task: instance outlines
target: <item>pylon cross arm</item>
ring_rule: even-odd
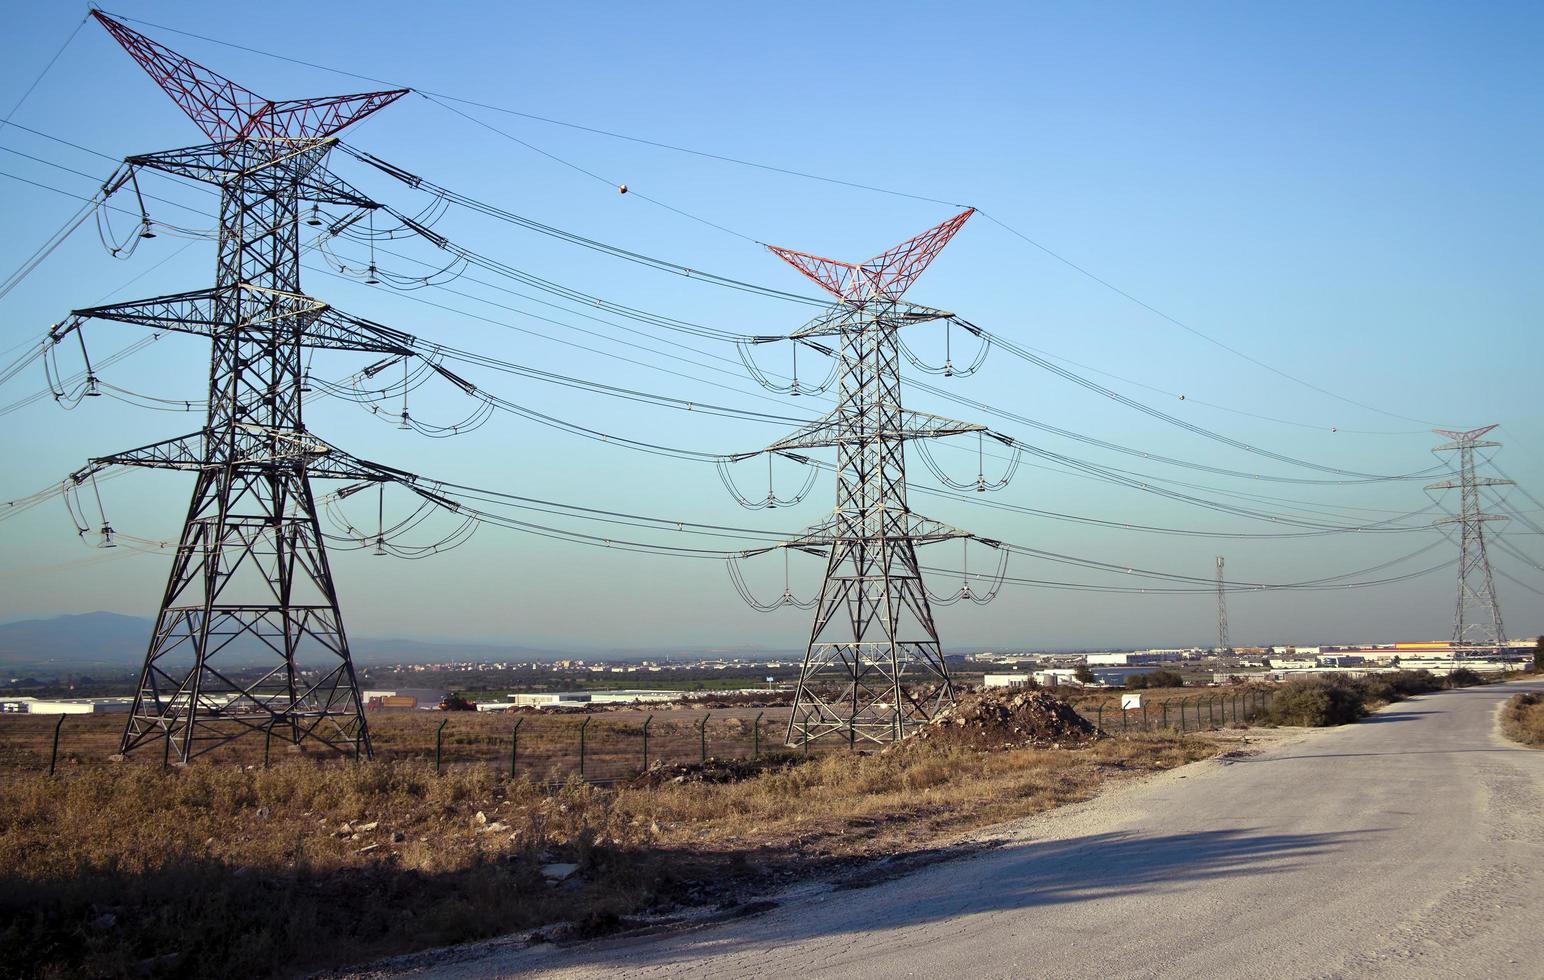
[[[119,465],[172,470],[195,471],[218,465],[304,464],[309,476],[328,479],[383,481],[390,478],[377,468],[337,450],[309,433],[280,431],[254,426],[238,426],[234,432],[230,456],[213,463],[209,452],[209,433],[200,431],[92,459],[90,468]]]
[[[870,433],[854,425],[852,420],[834,414],[811,423],[767,447],[763,452],[784,452],[790,450],[851,445],[880,439],[905,441],[987,431],[986,427],[975,423],[963,422],[925,413],[902,409],[900,427]]]
[[[221,322],[217,308],[223,298],[247,311],[235,328],[240,334],[291,333],[299,344],[306,347],[399,355],[413,355],[418,340],[410,334],[345,313],[307,296],[247,285],[230,288],[210,288],[149,299],[75,310],[71,316],[137,324],[155,329],[213,337],[230,329]]]
[[[378,204],[339,178],[323,165],[337,140],[324,139],[289,142],[239,140],[132,156],[125,161],[130,167],[156,170],[186,179],[222,187],[238,180],[247,192],[289,196],[326,205],[375,209]]]
[[[804,326],[789,335],[789,339],[801,340],[826,336],[838,336],[846,329],[850,329],[853,318],[865,314],[861,305],[845,302],[833,305],[807,322]],[[883,319],[887,326],[898,327],[953,318],[955,314],[933,308],[905,302],[897,302],[892,309],[887,310]]]

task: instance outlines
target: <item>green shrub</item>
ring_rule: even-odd
[[[1130,689],[1159,688],[1178,688],[1184,685],[1182,676],[1176,671],[1164,669],[1160,669],[1143,674],[1132,675],[1127,678],[1125,686]]]
[[[1466,667],[1460,667],[1450,672],[1446,679],[1447,686],[1451,688],[1473,686],[1484,684],[1485,680],[1478,672]]]
[[[1403,670],[1389,674],[1379,675],[1398,695],[1407,696],[1432,692],[1440,689],[1442,685],[1440,680],[1428,670]]]
[[[1359,720],[1367,715],[1365,684],[1347,678],[1317,677],[1290,679],[1277,690],[1270,704],[1267,717],[1273,724],[1310,727],[1319,727],[1349,723]]]
[[[1345,679],[1345,683],[1360,690],[1364,701],[1372,704],[1396,702],[1413,695],[1433,692],[1442,689],[1444,683],[1429,671],[1423,670],[1404,670]]]

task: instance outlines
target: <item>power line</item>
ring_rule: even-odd
[[[1276,367],[1208,334],[1151,304],[1012,226],[987,211],[977,208],[978,213],[1011,235],[1083,276],[1169,323],[1237,357],[1287,380],[1344,403],[1385,416],[1423,425],[1441,424],[1389,411],[1346,396]],[[766,164],[565,121],[439,92],[417,89],[420,94],[554,125],[732,164],[886,195],[960,207],[964,205],[937,198]],[[379,78],[302,60],[166,26],[127,17],[123,19],[287,62],[382,84],[396,85]],[[714,224],[724,232],[752,241],[756,239]],[[677,212],[707,224],[713,223],[684,212]],[[576,167],[597,180],[605,179]],[[517,138],[494,129],[511,140]],[[566,166],[576,166],[560,160]]]
[[[75,38],[84,25],[89,14],[87,14],[76,25],[68,36],[29,85],[17,101],[0,121],[0,130],[4,129],[10,122],[12,116],[20,109],[51,70]]]

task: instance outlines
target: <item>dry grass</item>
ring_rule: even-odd
[[[1502,710],[1502,732],[1509,738],[1525,745],[1544,748],[1544,693],[1521,693],[1512,697]]]
[[[591,715],[536,713],[405,711],[381,711],[368,714],[376,758],[384,762],[433,761],[436,728],[444,721],[442,754],[445,766],[476,765],[509,768],[515,722],[520,722],[518,772],[549,782],[554,775],[560,781],[578,770],[579,728],[588,716],[585,775],[592,780],[628,777],[642,767],[642,724],[652,714],[648,745],[650,761],[689,762],[700,759],[701,739],[697,726],[706,719],[707,754],[723,758],[751,756],[758,746],[765,753],[781,743],[789,709],[665,710],[655,711],[602,712]],[[117,751],[125,714],[67,716],[61,735],[59,765],[66,767],[102,765]],[[0,715],[0,772],[21,768],[46,769],[56,715]],[[258,734],[238,740],[199,757],[199,761],[216,764],[254,764],[263,762],[266,741]],[[300,751],[287,746],[281,728],[270,746],[274,763],[299,753],[318,758],[336,758],[336,754],[314,743],[306,743]],[[132,754],[131,764],[161,766],[163,747],[152,741]],[[759,741],[751,732],[759,713]]]
[[[1216,747],[1200,739],[1146,736],[1097,742],[1087,748],[979,753],[920,745],[888,754],[815,756],[731,785],[669,784],[656,788],[598,787],[573,781],[555,790],[498,775],[493,767],[466,766],[440,774],[413,760],[358,766],[291,758],[268,769],[202,763],[164,774],[146,766],[74,767],[53,780],[39,773],[8,773],[0,786],[0,972],[7,975],[286,975],[566,920],[580,932],[607,930],[628,914],[686,904],[737,900],[795,876],[832,873],[864,857],[925,846],[948,834],[1091,797],[1112,777],[1172,767],[1208,755]],[[560,886],[545,882],[539,866],[548,861],[573,861],[581,872]]]

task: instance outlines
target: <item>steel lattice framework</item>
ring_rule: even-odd
[[[196,482],[121,745],[122,753],[163,738],[182,762],[245,734],[266,731],[296,744],[313,739],[343,752],[370,755],[369,735],[310,483],[310,477],[380,481],[382,473],[338,453],[307,432],[302,417],[302,349],[311,347],[408,355],[404,334],[340,313],[300,292],[299,213],[302,201],[361,209],[376,205],[325,169],[336,133],[405,94],[406,89],[281,103],[266,100],[95,10],[93,15],[214,143],[129,158],[126,163],[212,184],[220,190],[218,261],[213,289],[74,311],[67,330],[92,317],[207,336],[211,343],[208,420],[200,432],[91,461],[93,466],[127,464],[195,472]]]
[[[1231,651],[1226,603],[1226,596],[1224,574],[1224,556],[1215,556],[1215,572],[1217,611],[1217,653],[1223,656]]]
[[[970,209],[866,262],[855,265],[774,246],[768,248],[839,300],[791,338],[798,342],[834,336],[839,378],[836,406],[831,413],[768,447],[764,453],[792,453],[816,447],[836,448],[836,503],[832,516],[784,545],[826,557],[826,566],[787,734],[788,742],[831,736],[880,742],[901,738],[955,697],[917,556],[918,546],[973,536],[913,513],[906,500],[905,445],[911,440],[985,431],[981,426],[908,410],[902,407],[899,328],[947,318],[950,314],[901,302],[900,297],[970,217]]]
[[[1438,526],[1458,525],[1460,530],[1457,594],[1452,641],[1455,646],[1497,647],[1505,643],[1506,637],[1487,552],[1484,527],[1487,522],[1507,520],[1503,515],[1483,513],[1479,493],[1481,487],[1511,485],[1510,479],[1476,476],[1474,454],[1475,449],[1498,448],[1502,444],[1482,437],[1498,426],[1494,424],[1467,431],[1433,429],[1436,434],[1451,440],[1434,448],[1433,453],[1458,452],[1458,478],[1428,484],[1427,490],[1459,489],[1461,493],[1459,513],[1433,522]]]

